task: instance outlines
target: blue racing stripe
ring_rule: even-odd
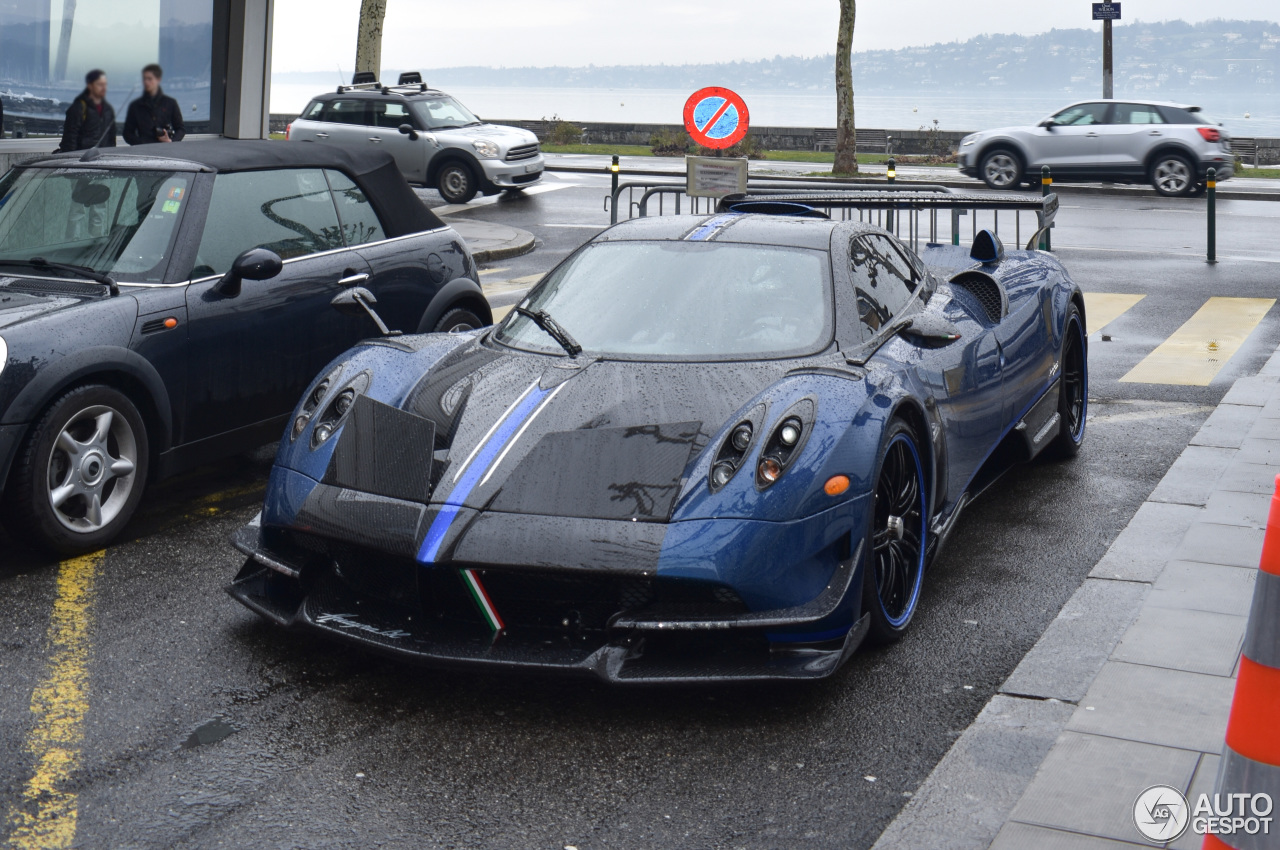
[[[423,563],[434,562],[448,530],[469,495],[500,451],[524,421],[550,392],[535,386],[533,390],[510,414],[502,424],[490,437],[475,456],[435,517],[420,547],[417,560]]]
[[[689,233],[683,240],[687,241],[707,241],[739,217],[741,213],[723,213],[710,219]]]

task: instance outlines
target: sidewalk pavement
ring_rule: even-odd
[[[535,249],[535,237],[529,232],[503,224],[451,217],[446,220],[460,236],[471,250],[476,263],[492,262],[526,254]]]
[[[1171,784],[1189,797],[1213,792],[1275,479],[1280,472],[1280,350],[1256,376],[1238,380],[1053,623],[877,841],[873,850],[966,849],[1116,850],[1149,846],[1135,828],[1132,811],[1137,795],[1154,784]],[[1171,848],[1200,848],[1203,838],[1188,830]]]

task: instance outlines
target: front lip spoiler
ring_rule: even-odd
[[[226,590],[232,598],[276,625],[315,630],[381,653],[435,667],[501,670],[589,675],[613,684],[661,684],[822,679],[836,672],[864,640],[869,628],[869,615],[862,615],[844,637],[820,644],[775,644],[767,649],[758,645],[740,648],[733,645],[734,636],[763,638],[761,631],[809,627],[838,610],[853,582],[861,548],[839,565],[825,590],[805,605],[709,620],[661,616],[660,609],[643,617],[616,618],[598,640],[586,644],[567,638],[549,642],[543,633],[519,634],[461,635],[436,631],[438,627],[405,617],[398,610],[358,595],[328,575],[305,585],[298,579],[302,572],[261,545],[258,527],[249,525],[233,533],[232,544],[250,559]],[[730,639],[725,646],[659,655],[645,652],[647,641],[682,635],[687,639],[697,638],[696,633]]]

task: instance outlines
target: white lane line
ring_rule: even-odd
[[[555,228],[593,229],[605,229],[611,225],[605,224],[583,224],[561,223],[548,223],[540,226]]]

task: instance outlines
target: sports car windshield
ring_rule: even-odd
[[[521,305],[526,311],[548,315],[590,354],[699,359],[761,359],[812,351],[829,338],[830,289],[828,257],[821,251],[751,244],[637,241],[597,243],[584,248],[542,282]],[[497,341],[514,347],[560,353],[563,348],[531,318],[513,311],[497,333]]]
[[[166,267],[182,209],[186,206],[192,174],[158,171],[30,168],[14,170],[0,179],[0,272],[7,272],[3,261],[26,262],[38,257],[50,262],[85,266],[123,281],[160,282]]]

